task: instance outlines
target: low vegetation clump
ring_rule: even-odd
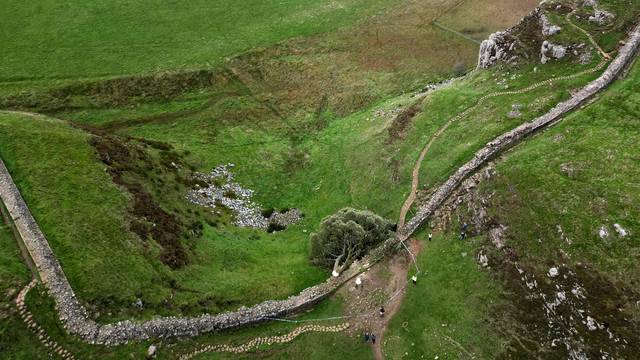
[[[364,211],[351,208],[344,208],[335,214],[328,217],[323,220],[317,233],[311,235],[311,258],[313,263],[327,269],[331,269],[335,274],[343,271],[354,261],[363,257],[371,248],[394,235],[395,225],[370,211]]]

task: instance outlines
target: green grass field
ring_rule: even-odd
[[[34,358],[32,355],[36,349],[40,351],[44,348],[38,344],[34,345],[32,339],[32,335],[18,315],[13,302],[20,289],[30,281],[29,270],[26,265],[22,262],[22,257],[16,241],[14,238],[13,231],[2,222],[0,225],[0,352],[5,356],[21,359]]]
[[[639,313],[635,303],[638,299],[638,253],[640,246],[634,234],[639,230],[636,219],[639,189],[633,179],[637,177],[638,147],[634,145],[638,130],[638,84],[640,68],[636,63],[628,76],[609,89],[593,104],[569,116],[559,124],[516,147],[496,162],[497,177],[482,184],[481,194],[489,200],[488,211],[492,222],[508,226],[506,238],[510,254],[516,254],[518,264],[542,279],[551,266],[564,263],[575,269],[589,269],[585,272],[578,271],[577,279],[588,294],[586,308],[592,315],[618,325],[616,330],[629,336],[638,326]],[[384,348],[390,358],[429,358],[452,359],[474,355],[481,358],[510,358],[531,355],[541,341],[540,326],[546,326],[534,304],[523,300],[517,273],[513,274],[499,261],[494,262],[491,270],[481,270],[474,257],[488,242],[481,236],[463,242],[456,240],[457,222],[446,233],[426,245],[418,261],[427,274],[417,287],[410,290],[398,314],[392,321]],[[479,110],[462,123],[451,127],[446,138],[435,144],[425,161],[421,177],[428,187],[438,184],[454,168],[489,137],[472,146],[475,141],[486,136],[493,123],[509,123],[505,116],[512,103],[522,103],[525,110],[536,104],[537,109],[524,116],[529,118],[567,95],[552,95],[547,88],[514,98],[498,100],[484,111]],[[595,352],[606,341],[589,334],[586,350]],[[618,222],[629,233],[625,238],[618,235],[612,226]],[[600,239],[599,230],[604,224],[610,235],[605,239]],[[466,219],[467,213],[461,209],[453,218]],[[560,225],[569,242],[558,233]],[[631,320],[621,324],[616,316]],[[618,305],[613,309],[612,296]]]
[[[450,77],[461,62],[468,70],[476,62],[477,44],[430,25],[435,19],[468,35],[481,38],[518,20],[535,4],[527,2],[492,0],[485,3],[465,1],[362,0],[320,1],[292,0],[281,2],[250,1],[240,9],[229,2],[165,3],[144,2],[101,4],[92,2],[9,4],[2,18],[0,41],[7,46],[0,70],[0,105],[45,114],[34,116],[0,111],[0,153],[81,300],[98,321],[221,312],[267,300],[284,298],[325,279],[327,274],[309,263],[309,237],[324,217],[345,206],[368,209],[394,221],[410,188],[411,172],[422,147],[444,123],[488,92],[522,88],[550,77],[579,72],[595,65],[599,58],[584,66],[563,60],[543,66],[527,63],[517,68],[500,67],[475,74],[430,94],[417,103],[412,93],[427,83]],[[591,107],[570,116],[565,122],[511,151],[498,166],[499,177],[485,187],[497,193],[491,215],[509,225],[510,242],[523,254],[523,261],[541,272],[560,247],[573,255],[572,262],[585,262],[615,281],[639,278],[637,233],[640,227],[633,215],[639,213],[636,145],[639,66]],[[523,325],[517,315],[519,304],[500,269],[479,270],[474,255],[486,242],[483,236],[461,243],[448,231],[426,246],[418,261],[428,274],[407,295],[386,336],[384,351],[388,358],[460,358],[472,353],[484,359],[513,353],[513,336]],[[493,98],[450,127],[434,144],[420,169],[421,189],[434,189],[490,139],[541,114],[598,75],[594,74],[540,88],[525,94]],[[300,208],[305,220],[275,234],[230,225],[228,214],[215,215],[184,200],[191,171],[206,171],[231,162],[238,182],[253,191],[262,208]],[[28,346],[29,333],[13,311],[8,290],[21,288],[30,278],[9,230],[0,227],[0,350],[18,358],[43,358],[42,349]],[[133,184],[149,194],[151,202],[182,225],[177,242],[188,253],[186,264],[174,268],[161,260],[164,248],[156,239],[142,239],[133,233],[135,199]],[[329,335],[306,334],[289,345],[266,348],[245,357],[371,359],[371,352],[354,333]],[[51,298],[36,290],[27,299],[39,323],[79,357],[142,357],[149,343],[108,348],[85,345],[65,334],[55,318]],[[230,333],[162,343],[159,358],[174,358],[203,344],[247,341],[250,337],[291,331],[293,324],[275,323]],[[94,139],[115,139],[132,154],[130,163],[109,165],[102,162]],[[610,51],[638,12],[629,10],[609,28],[589,27]],[[335,316],[342,313],[341,299],[331,298],[303,317]],[[422,110],[406,124],[400,124],[396,115],[411,104]],[[566,29],[559,38],[588,42],[559,18],[555,20]],[[566,247],[556,236],[559,223],[575,241]],[[596,234],[602,223],[608,227],[612,239],[601,243]],[[615,238],[614,221],[633,235],[622,240]],[[514,104],[522,104],[522,116],[513,119],[506,116]],[[567,162],[575,172],[569,177],[558,169]],[[621,12],[622,4],[602,1],[610,9]],[[145,303],[143,311],[132,305],[138,297]],[[112,175],[117,166],[122,171],[119,183]],[[200,358],[233,358],[210,353]],[[503,9],[497,16],[489,16],[493,9]],[[489,321],[495,311],[506,313]],[[18,335],[18,343],[3,340]],[[166,165],[176,160],[178,170]]]
[[[245,1],[240,8],[232,1],[176,1],[170,2],[146,0],[137,2],[119,1],[107,3],[93,1],[73,1],[62,4],[53,0],[30,4],[4,3],[0,40],[4,45],[3,65],[0,71],[0,82],[65,78],[82,78],[144,73],[158,71],[209,67],[220,64],[225,58],[253,48],[267,46],[290,37],[305,36],[336,29],[382,9],[394,2],[383,0],[370,1],[354,0],[326,1],[292,0],[284,1]]]
[[[501,284],[493,279],[490,272],[479,268],[475,258],[476,248],[482,239],[461,242],[455,234],[435,235],[431,243],[427,241],[418,259],[418,264],[425,274],[421,275],[418,285],[409,287],[398,314],[392,319],[382,348],[387,359],[432,359],[436,357],[443,359],[467,358],[471,353],[477,358],[487,359],[495,358],[504,346],[502,336],[493,329],[494,323],[487,320],[495,310],[505,300],[501,298]]]

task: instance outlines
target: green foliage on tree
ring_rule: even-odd
[[[358,210],[351,208],[345,208],[323,219],[320,225],[318,232],[311,235],[311,261],[316,265],[339,273],[345,270],[354,260],[362,258],[369,249],[394,235],[394,224],[369,211]]]

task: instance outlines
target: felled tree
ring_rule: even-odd
[[[318,232],[311,235],[311,259],[313,263],[326,269],[331,269],[335,273],[341,273],[355,260],[363,257],[369,249],[392,236],[394,231],[394,224],[369,211],[363,211],[345,207],[335,214],[329,216],[322,220]]]

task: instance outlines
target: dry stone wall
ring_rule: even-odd
[[[40,279],[56,303],[58,314],[67,331],[90,343],[108,345],[158,338],[191,336],[253,324],[294,313],[310,306],[325,298],[341,285],[379,260],[412,234],[423,224],[462,181],[489,159],[540,128],[550,125],[559,120],[562,115],[578,107],[612,82],[632,59],[640,42],[640,26],[634,29],[625,46],[621,48],[618,56],[598,79],[587,85],[569,100],[559,104],[548,113],[497,138],[476,153],[473,159],[458,169],[433,195],[418,211],[416,216],[398,231],[397,236],[386,241],[339,276],[330,278],[323,283],[306,289],[299,294],[284,300],[269,300],[248,308],[242,308],[237,311],[215,315],[206,314],[195,317],[161,317],[143,322],[123,321],[110,324],[100,324],[88,318],[86,310],[79,302],[51,248],[20,194],[3,162],[0,159],[0,195],[37,269]]]

